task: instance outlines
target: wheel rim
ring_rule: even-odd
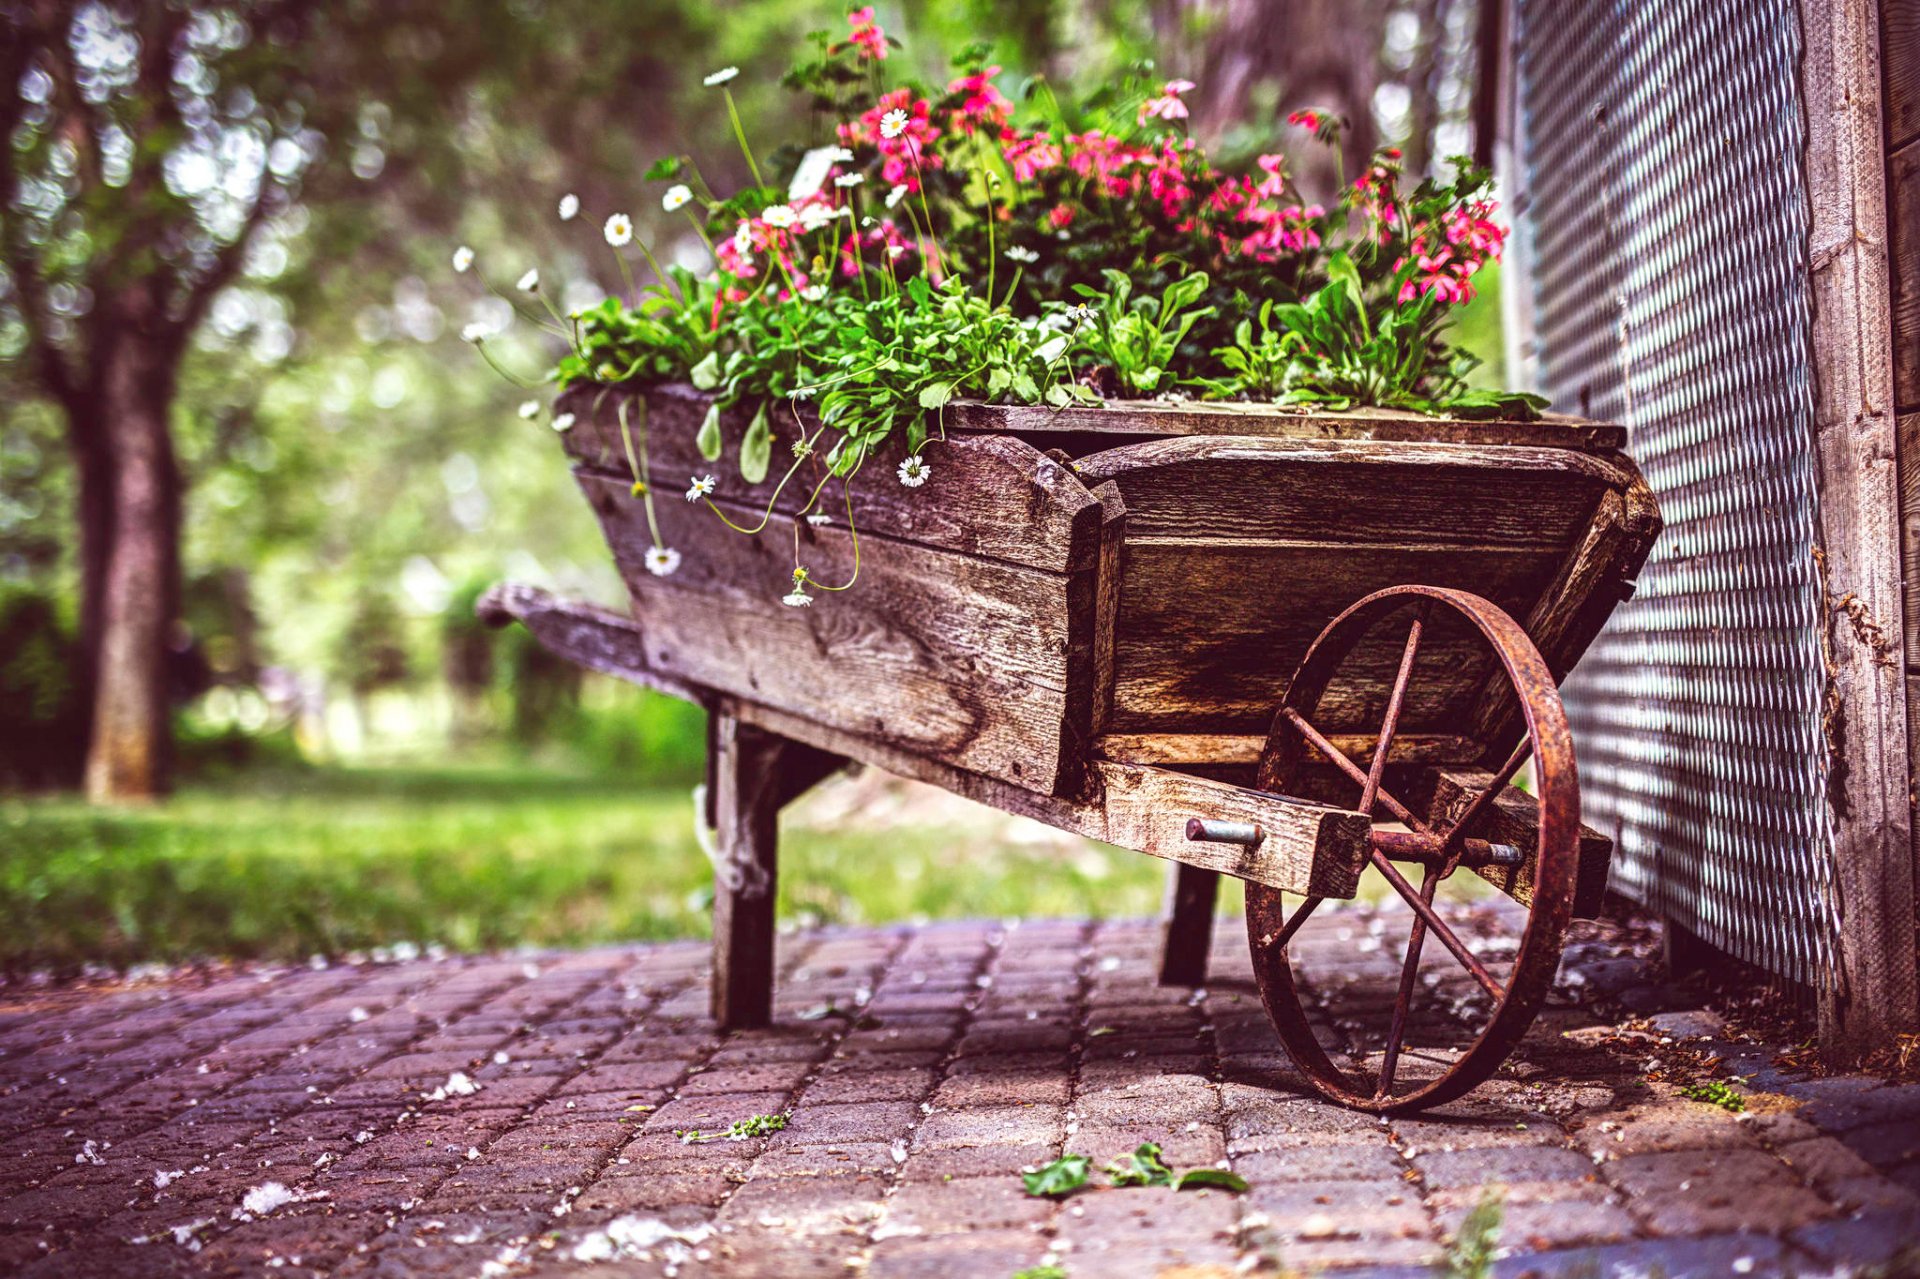
[[[1395,1003],[1376,1067],[1354,1071],[1336,1064],[1316,1035],[1292,969],[1288,943],[1320,902],[1311,898],[1289,913],[1278,889],[1247,885],[1247,923],[1254,970],[1268,1014],[1291,1056],[1320,1093],[1349,1106],[1380,1113],[1409,1111],[1453,1100],[1492,1075],[1524,1035],[1553,983],[1573,904],[1578,871],[1579,795],[1570,734],[1551,671],[1523,629],[1499,607],[1477,595],[1441,587],[1394,587],[1359,600],[1322,631],[1289,685],[1260,760],[1259,786],[1276,793],[1293,793],[1304,764],[1317,758],[1331,762],[1358,791],[1357,809],[1376,817],[1371,862],[1412,910]],[[1498,766],[1493,783],[1461,808],[1456,820],[1431,824],[1405,807],[1387,786],[1386,768],[1431,620],[1446,612],[1465,618],[1497,659],[1483,697],[1496,695],[1500,677],[1519,704],[1524,731]],[[1432,908],[1434,892],[1449,875],[1499,853],[1475,835],[1513,774],[1531,758],[1537,826],[1530,905],[1511,968],[1503,976],[1492,971]],[[1396,613],[1413,614],[1370,758],[1363,765],[1348,757],[1312,724],[1333,677],[1361,639]],[[1407,1047],[1422,957],[1436,940],[1484,993],[1491,1009],[1459,1034],[1469,1042],[1437,1076],[1407,1085],[1406,1057],[1428,1057]],[[1418,859],[1424,866],[1416,888],[1397,868]],[[1382,829],[1404,821],[1408,833]]]

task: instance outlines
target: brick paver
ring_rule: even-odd
[[[1154,924],[1047,921],[811,932],[782,938],[776,1028],[722,1037],[706,1022],[706,947],[686,942],[527,957],[445,958],[0,989],[0,1273],[26,1275],[476,1275],[1001,1276],[1048,1261],[1072,1274],[1432,1273],[1467,1215],[1490,1194],[1504,1203],[1499,1275],[1805,1275],[1884,1261],[1920,1236],[1920,1088],[1860,1078],[1795,1079],[1774,1068],[1763,1045],[1718,1045],[1751,1080],[1743,1116],[1685,1099],[1644,1072],[1662,1030],[1624,1035],[1570,999],[1549,1011],[1501,1077],[1438,1113],[1387,1123],[1317,1101],[1293,1075],[1261,1011],[1238,937],[1223,927],[1206,991],[1156,987]],[[1365,910],[1317,916],[1299,940],[1333,1040],[1387,1002],[1400,962]],[[1155,1139],[1176,1167],[1227,1164],[1252,1183],[1248,1193],[1094,1189],[1058,1203],[1024,1195],[1019,1170],[1071,1149],[1102,1163]],[[1636,967],[1597,936],[1574,948],[1567,991],[1618,990]],[[786,1114],[784,1131],[688,1143],[755,1114]]]

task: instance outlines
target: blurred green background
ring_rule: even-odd
[[[173,122],[146,133],[113,122],[151,12],[138,4],[53,6],[65,56],[9,52],[15,164],[4,192],[5,274],[0,276],[0,963],[11,969],[222,954],[302,957],[403,943],[464,948],[694,935],[705,932],[709,869],[696,844],[690,788],[698,781],[705,728],[699,710],[558,665],[515,630],[491,633],[473,620],[472,602],[489,583],[511,578],[618,605],[624,594],[554,442],[513,412],[523,394],[490,373],[457,333],[498,306],[447,265],[463,242],[501,286],[532,265],[569,305],[617,285],[590,218],[563,227],[552,209],[571,190],[596,214],[628,209],[667,256],[689,255],[638,176],[660,155],[691,150],[724,190],[740,162],[705,72],[731,64],[747,129],[763,154],[803,136],[778,81],[808,30],[842,26],[843,6],[768,0],[591,5],[565,0],[341,1],[319,35],[282,39],[273,4],[174,4]],[[879,6],[879,20],[905,43],[887,73],[944,81],[946,53],[989,40],[1015,88],[1034,73],[1086,86],[1140,59],[1199,82],[1194,125],[1226,161],[1269,147],[1293,105],[1335,106],[1355,117],[1356,146],[1398,142],[1416,172],[1470,146],[1476,6],[1466,1],[1203,3],[915,2]],[[173,796],[153,805],[96,805],[76,795],[85,749],[75,423],[48,382],[45,347],[84,380],[109,358],[90,326],[129,272],[232,244],[244,250],[186,327],[166,414],[181,481],[178,605],[166,677],[176,745]],[[864,779],[791,815],[780,880],[782,918],[800,923],[1013,913],[1147,914],[1158,907],[1164,867]],[[242,231],[227,208],[251,138],[294,138],[274,200]],[[1489,386],[1501,382],[1497,275],[1463,320]],[[531,373],[551,354],[507,336],[500,357]],[[140,238],[170,215],[191,234]],[[136,192],[149,159],[156,190]]]

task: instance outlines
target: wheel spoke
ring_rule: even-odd
[[[1282,706],[1282,715],[1312,746],[1349,777],[1364,786],[1369,775],[1334,745],[1293,708]],[[1375,799],[1399,820],[1420,833],[1432,834],[1430,826],[1416,816],[1384,787],[1378,787]]]
[[[1417,916],[1412,926],[1375,1098],[1384,1099],[1390,1096],[1405,1031],[1426,932],[1425,920]],[[1424,873],[1420,896],[1430,908],[1443,872],[1443,866],[1429,866]]]
[[[1455,855],[1472,825],[1506,788],[1519,768],[1532,753],[1531,737],[1523,737],[1514,749],[1491,785],[1474,798],[1467,808],[1445,833],[1442,854],[1449,857]]]
[[[1280,933],[1271,945],[1283,949],[1324,899],[1320,897],[1314,896],[1306,899],[1287,921]]]
[[[1372,863],[1449,951],[1496,1001],[1503,999],[1506,993],[1491,974],[1422,896],[1419,890],[1414,889],[1383,854],[1376,850],[1371,855]]]
[[[1425,613],[1423,609],[1410,625],[1402,657],[1390,695],[1360,799],[1359,811],[1370,815],[1383,777],[1393,739],[1403,707],[1406,690],[1409,684],[1421,638]]]

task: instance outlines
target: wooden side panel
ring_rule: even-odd
[[[1090,566],[1097,555],[1103,516],[1100,505],[1070,471],[1017,437],[961,436],[928,442],[924,455],[933,472],[923,487],[907,488],[897,480],[897,467],[905,455],[904,436],[898,433],[877,456],[866,463],[851,485],[828,481],[813,509],[844,528],[850,500],[856,530],[1057,573]],[[749,485],[738,473],[738,448],[752,413],[740,407],[723,414],[725,453],[711,463],[700,456],[694,442],[707,408],[707,397],[689,387],[669,385],[647,390],[644,415],[631,393],[576,391],[565,399],[580,423],[561,437],[569,454],[588,468],[631,483],[642,456],[661,504],[679,505],[693,477],[713,476],[716,499],[751,510],[755,519],[771,503],[777,512],[797,516],[826,477],[825,466],[817,456],[804,460],[782,488],[780,481],[795,461],[791,446],[806,425],[785,408],[773,419],[773,460],[767,481]],[[623,399],[629,406],[624,434],[618,413]]]
[[[650,540],[643,507],[621,481],[589,472],[578,473],[630,590],[643,638],[646,666],[678,680],[803,714],[850,733],[886,739],[910,751],[1045,792],[1077,786],[1091,717],[1091,686],[1073,672],[1092,663],[1092,575],[1047,573],[869,534],[861,538],[860,575],[854,590],[820,595],[813,608],[783,607],[798,542],[800,559],[819,582],[842,583],[854,578],[854,539],[841,527],[816,528],[777,516],[762,534],[750,538],[728,530],[705,507],[656,502],[663,541],[682,553],[682,565],[672,576],[654,576],[643,565]],[[727,507],[736,523],[748,513]]]
[[[1534,447],[1193,437],[1127,446],[1083,458],[1076,467],[1088,480],[1115,483],[1127,503],[1126,566],[1115,639],[1115,705],[1108,732],[1127,738],[1262,736],[1295,666],[1324,625],[1356,598],[1385,587],[1419,582],[1473,591],[1537,627],[1561,670],[1585,647],[1645,555],[1659,524],[1644,485],[1625,459]],[[1484,737],[1469,722],[1492,663],[1474,634],[1441,620],[1428,637],[1402,731],[1413,737]],[[1400,648],[1397,636],[1356,649],[1346,676],[1328,692],[1326,732],[1360,733],[1375,727]]]

